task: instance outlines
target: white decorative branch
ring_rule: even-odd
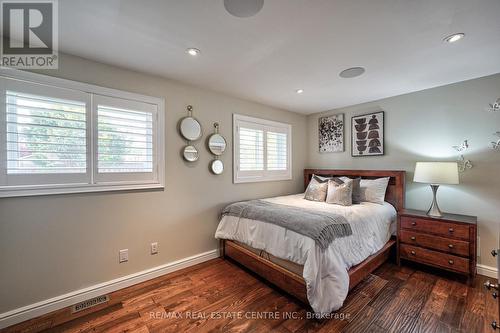
[[[458,153],[459,151],[459,157],[457,162],[458,164],[458,168],[459,172],[464,172],[468,169],[471,169],[473,166],[471,161],[467,159],[467,161],[465,158],[463,154],[469,147],[468,142],[468,140],[464,140],[460,145],[456,146],[452,146]]]
[[[488,110],[492,112],[496,112],[500,111],[500,98],[498,98],[495,102],[491,104],[490,102]]]
[[[496,150],[500,151],[500,131],[497,132],[492,135],[496,135],[499,139],[495,142],[496,141],[491,142],[492,148]]]

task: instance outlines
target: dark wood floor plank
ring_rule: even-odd
[[[421,312],[424,313],[431,313],[438,318],[440,318],[444,310],[449,293],[450,289],[449,281],[442,279],[438,279],[435,284]]]
[[[444,324],[439,320],[440,316],[434,314],[430,311],[427,311],[420,314],[418,319],[415,323],[412,333],[435,333],[440,332]]]
[[[484,325],[484,321],[483,316],[466,310],[463,315],[460,325],[460,327],[461,331],[466,332],[481,332],[483,329]]]
[[[374,316],[378,311],[371,306],[367,305],[365,308],[356,315],[342,331],[347,333],[360,333],[369,332],[368,329],[373,322]]]
[[[458,297],[454,294],[449,296],[446,303],[445,308],[441,316],[440,320],[449,326],[456,329],[460,328],[460,324],[462,320],[464,314],[465,308],[465,299],[460,293]]]
[[[117,304],[47,330],[46,332],[84,333],[111,332],[167,333],[172,332],[272,332],[290,333],[305,332],[381,332],[386,333],[491,332],[490,324],[496,317],[497,302],[481,287],[486,278],[479,276],[470,287],[463,281],[451,274],[409,265],[400,267],[387,262],[352,290],[345,301],[343,307],[335,313],[339,316],[348,316],[343,319],[307,319],[310,308],[235,264],[221,259],[216,259],[205,263],[134,286],[123,293],[124,298]],[[273,317],[262,318],[250,317],[258,313],[273,313]],[[45,322],[40,322],[40,329],[29,332],[37,332],[44,328]],[[45,315],[41,320],[47,320]]]

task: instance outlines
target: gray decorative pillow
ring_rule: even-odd
[[[352,206],[352,200],[353,180],[348,179],[340,184],[334,179],[328,181],[328,189],[327,193],[326,202],[330,204],[336,204],[346,206]]]
[[[356,178],[352,179],[348,177],[342,176],[344,177],[340,177],[340,181],[341,180],[345,182],[347,180],[351,180],[353,181],[352,192],[352,204],[359,204],[361,201],[361,195],[360,184],[361,178]]]
[[[328,186],[328,180],[323,181],[317,177],[313,176],[307,187],[304,198],[307,200],[314,201],[325,201],[326,199],[327,192]]]
[[[361,201],[366,202],[371,202],[379,204],[383,204],[385,200],[385,195],[389,180],[389,177],[383,177],[385,178],[371,179],[361,179],[360,185],[361,197]]]

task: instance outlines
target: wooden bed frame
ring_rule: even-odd
[[[306,286],[304,279],[299,275],[284,268],[253,252],[233,241],[227,240],[221,240],[220,249],[222,258],[230,258],[257,274],[278,287],[292,295],[306,304],[309,304],[307,297]],[[337,170],[315,169],[304,169],[304,186],[307,187],[313,175],[328,176],[338,176],[359,177],[367,179],[371,179],[383,177],[390,177],[389,184],[386,193],[385,200],[393,205],[399,213],[404,207],[405,195],[405,171],[365,170]],[[349,269],[349,291],[353,288],[367,276],[385,262],[390,256],[391,249],[395,247],[396,242],[394,238],[391,238],[382,249],[375,253],[359,264]]]

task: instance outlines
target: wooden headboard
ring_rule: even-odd
[[[405,171],[379,170],[346,170],[324,169],[304,169],[304,184],[306,189],[314,173],[315,175],[333,177],[346,176],[352,178],[360,177],[366,179],[372,179],[384,177],[390,177],[388,187],[386,192],[385,201],[390,203],[399,211],[403,209],[405,205]]]

